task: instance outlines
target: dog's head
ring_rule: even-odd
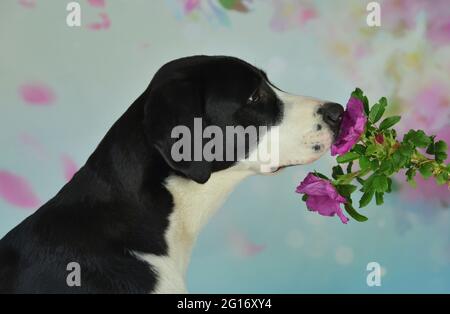
[[[195,56],[176,60],[164,65],[155,75],[146,93],[144,124],[147,137],[174,172],[200,183],[205,183],[213,172],[237,166],[256,172],[274,172],[283,167],[313,162],[329,149],[339,128],[343,108],[339,105],[308,97],[291,95],[274,86],[263,71],[241,60],[230,57]]]

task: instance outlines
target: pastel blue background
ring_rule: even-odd
[[[351,91],[357,86],[367,89],[371,97],[381,97],[380,90],[357,80],[344,72],[338,56],[326,46],[318,30],[325,25],[319,22],[283,32],[274,31],[269,25],[275,5],[269,1],[253,1],[251,13],[225,12],[227,21],[200,15],[192,17],[180,16],[175,1],[106,1],[105,8],[89,6],[87,1],[79,1],[82,7],[82,28],[69,28],[65,22],[67,1],[37,1],[32,9],[12,0],[1,0],[0,5],[0,167],[26,178],[41,202],[50,199],[65,183],[60,156],[67,153],[79,166],[83,164],[111,125],[146,87],[157,69],[171,59],[195,54],[232,55],[246,60],[266,70],[274,83],[289,92],[332,100],[345,104]],[[333,161],[330,156],[312,165],[287,169],[277,176],[252,177],[240,184],[202,232],[193,253],[187,279],[190,292],[215,293],[369,293],[450,292],[450,270],[449,209],[426,200],[409,202],[397,195],[389,196],[385,205],[361,210],[370,218],[363,224],[352,220],[348,225],[341,224],[339,219],[323,217],[307,211],[294,189],[308,172],[314,169],[328,172]],[[29,81],[45,82],[55,93],[55,102],[48,106],[35,106],[25,103],[18,93],[18,86]],[[0,198],[0,237],[35,210],[18,208]],[[366,283],[366,265],[374,260],[383,266],[382,287],[368,287]],[[45,157],[38,156],[17,138],[24,132],[32,134],[46,150]],[[85,28],[105,10],[112,21],[109,29],[94,31]],[[245,254],[247,246],[263,245],[261,251],[254,254]],[[316,1],[316,10],[327,10],[326,1]],[[352,21],[359,27],[365,27],[365,18]],[[333,10],[349,10],[343,2]],[[328,21],[328,27],[340,28],[339,24]],[[372,60],[358,61],[370,68]],[[382,87],[389,89],[389,81]]]

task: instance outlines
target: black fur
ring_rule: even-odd
[[[83,167],[77,173],[53,198],[11,231],[0,242],[0,292],[7,293],[147,293],[153,291],[159,275],[147,264],[134,256],[132,252],[164,255],[168,251],[164,235],[173,206],[172,196],[162,183],[170,175],[180,175],[204,184],[213,172],[230,167],[234,162],[208,162],[204,160],[193,162],[174,162],[170,155],[170,149],[175,140],[170,138],[173,126],[182,124],[192,127],[193,117],[201,117],[205,123],[222,127],[238,125],[275,125],[281,120],[283,106],[275,95],[262,71],[236,58],[196,56],[175,60],[165,65],[158,71],[147,89],[112,127]],[[70,261],[81,264],[82,287],[68,287],[66,283],[67,265]],[[256,95],[257,102],[248,102],[250,95]]]

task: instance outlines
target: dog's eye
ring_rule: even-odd
[[[260,96],[258,92],[259,91],[256,91],[248,98],[247,103],[250,104],[254,104],[259,102],[260,100]]]

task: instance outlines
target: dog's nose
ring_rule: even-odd
[[[334,103],[326,103],[322,105],[322,106],[319,110],[319,112],[322,116],[323,120],[330,128],[335,134],[336,135],[339,131],[340,126],[344,109],[340,104]]]

